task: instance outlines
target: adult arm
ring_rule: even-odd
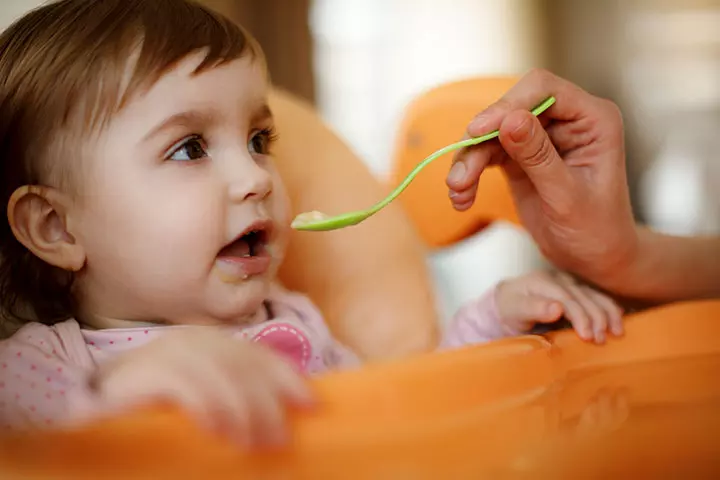
[[[326,233],[292,232],[286,259],[280,273],[280,279],[286,287],[305,293],[318,305],[334,334],[366,360],[390,358],[433,349],[436,343],[437,316],[422,243],[399,206],[391,205],[358,227]],[[283,92],[275,91],[271,97],[271,107],[275,116],[279,136],[275,152],[276,161],[289,193],[294,213],[315,210],[341,212],[367,207],[385,195],[384,190],[358,158],[321,120],[312,107]]]
[[[651,303],[662,303],[672,301],[708,298],[720,298],[720,237],[715,236],[681,237],[661,234],[646,228],[638,228],[639,246],[635,260],[627,270],[607,281],[606,288],[626,298],[635,299]]]

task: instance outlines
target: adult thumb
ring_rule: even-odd
[[[564,162],[537,117],[525,110],[518,110],[512,112],[505,117],[500,127],[499,139],[508,156],[519,166],[531,181],[542,198],[549,202],[556,198],[558,192],[566,192],[570,190],[572,178],[568,167]]]

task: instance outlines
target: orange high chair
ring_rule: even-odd
[[[53,431],[0,437],[0,478],[109,479],[115,478],[182,479],[186,478],[281,479],[402,479],[551,478],[555,479],[654,478],[719,478],[720,458],[720,301],[709,301],[675,305],[637,315],[627,320],[625,337],[600,347],[581,342],[572,331],[564,330],[545,335],[514,338],[456,351],[429,355],[383,365],[373,365],[357,371],[330,374],[311,380],[322,406],[313,413],[291,414],[292,444],[284,451],[249,453],[197,430],[181,413],[171,410],[140,411],[74,431]]]
[[[509,339],[441,354],[430,354],[382,365],[372,365],[356,371],[328,374],[311,381],[321,403],[316,412],[290,413],[293,440],[287,450],[249,453],[197,430],[180,412],[170,409],[147,409],[78,429],[14,434],[0,439],[0,478],[110,479],[117,478],[182,479],[186,478],[281,479],[370,479],[583,478],[720,478],[720,300],[669,305],[628,317],[625,336],[600,346],[584,343],[570,330]],[[398,177],[432,150],[456,139],[469,119],[513,84],[511,79],[464,81],[432,91],[410,107],[398,156]],[[483,177],[477,207],[469,214],[459,216],[449,209],[443,180],[449,163],[439,160],[400,198],[429,244],[437,246],[450,244],[495,218],[516,219],[499,171]]]

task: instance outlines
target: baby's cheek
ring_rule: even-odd
[[[291,218],[291,203],[282,183],[280,181],[279,187],[274,190],[268,205],[269,212],[275,222],[277,237],[282,239],[286,239],[289,233]]]
[[[288,241],[289,227],[287,227],[283,224],[278,224],[275,233],[275,237],[271,243],[267,247],[270,254],[275,261],[276,265],[279,266],[283,261],[286,253]]]
[[[286,189],[284,184],[276,174],[274,176],[273,192],[269,199],[271,212],[270,212],[276,222],[283,225],[287,224],[289,225],[291,218],[291,203]]]

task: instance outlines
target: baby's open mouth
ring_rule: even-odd
[[[251,276],[266,273],[272,260],[266,247],[269,241],[271,225],[267,222],[256,222],[250,226],[234,240],[221,249],[217,256],[216,267],[223,281],[231,283],[244,280]]]
[[[254,230],[242,235],[232,242],[224,247],[218,254],[219,257],[242,258],[247,258],[262,255],[265,251],[265,246],[267,242],[267,232],[264,230]]]

